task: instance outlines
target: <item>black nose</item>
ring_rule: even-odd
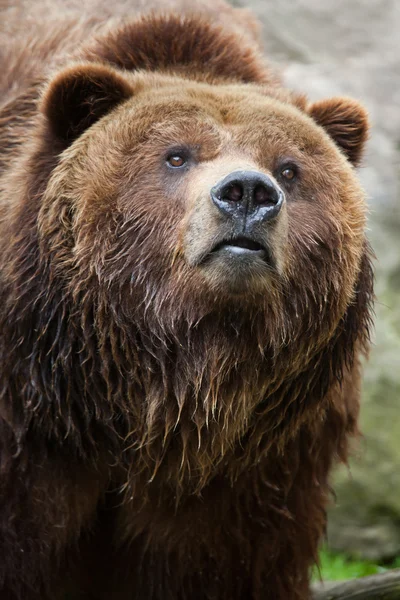
[[[260,221],[269,220],[275,218],[279,213],[282,207],[284,201],[284,197],[283,193],[277,185],[267,176],[256,171],[235,171],[224,178],[211,189],[211,198],[214,203],[222,213],[233,218],[250,219]]]

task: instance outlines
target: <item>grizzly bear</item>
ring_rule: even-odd
[[[361,355],[367,353],[373,296],[370,252],[365,236],[366,206],[356,171],[368,131],[367,113],[356,101],[340,98],[310,103],[305,96],[286,90],[262,58],[257,39],[257,26],[248,14],[213,0],[199,5],[151,3],[139,14],[130,3],[37,2],[19,0],[3,7],[0,102],[0,599],[5,600],[309,600],[309,577],[325,527],[331,465],[347,459],[349,441],[357,432]]]

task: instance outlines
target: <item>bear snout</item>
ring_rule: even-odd
[[[185,238],[185,255],[189,265],[201,268],[204,275],[210,280],[228,288],[242,289],[248,285],[254,290],[259,284],[263,288],[270,285],[271,273],[281,274],[284,264],[284,254],[287,243],[287,215],[285,194],[273,177],[255,168],[239,169],[231,170],[213,182],[210,190],[200,195],[189,218]]]

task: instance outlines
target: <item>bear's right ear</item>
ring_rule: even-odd
[[[53,134],[66,146],[70,144],[77,138],[89,127],[120,103],[133,95],[133,91],[129,83],[114,70],[104,66],[87,64],[75,66],[61,72],[50,84],[44,95],[42,106],[42,112],[46,115]]]

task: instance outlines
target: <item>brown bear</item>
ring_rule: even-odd
[[[158,12],[133,15],[132,3],[22,2],[3,4],[0,127],[0,592],[1,600],[309,600],[309,576],[325,526],[325,510],[330,497],[329,472],[335,460],[346,461],[349,440],[357,431],[360,355],[367,351],[373,293],[370,254],[365,235],[366,206],[356,171],[367,135],[367,112],[355,101],[339,98],[314,103],[283,88],[265,63],[257,44],[257,27],[248,15],[213,0],[191,8],[178,1]]]

